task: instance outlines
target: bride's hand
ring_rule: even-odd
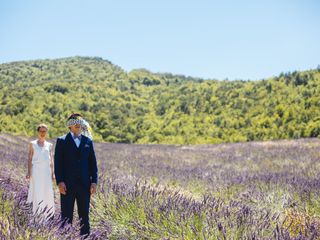
[[[30,174],[27,174],[26,177],[27,180],[30,180]]]
[[[56,175],[52,174],[52,180],[55,181],[55,176]]]

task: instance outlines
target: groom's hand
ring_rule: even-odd
[[[96,193],[97,184],[95,183],[91,183],[90,192],[91,196],[92,195]]]
[[[58,185],[59,189],[59,191],[62,195],[66,195],[67,190],[66,187],[65,183],[64,182],[60,182]]]

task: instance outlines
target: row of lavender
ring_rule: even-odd
[[[320,171],[320,141],[316,139],[303,140],[243,143],[231,144],[186,146],[160,145],[136,145],[95,143],[99,163],[100,177],[99,192],[92,202],[91,220],[93,231],[92,238],[131,239],[248,239],[315,239],[320,236],[320,182],[318,178]],[[27,143],[29,139],[7,135],[0,135],[0,158],[1,164],[0,177],[4,179],[10,178],[10,184],[3,185],[1,189],[8,189],[10,185],[20,186],[15,188],[20,197],[18,202],[21,210],[27,184],[24,180]],[[47,232],[55,236],[58,232],[47,226]]]

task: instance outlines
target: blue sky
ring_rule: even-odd
[[[230,79],[258,79],[265,78],[289,71],[315,69],[320,63],[320,1],[310,0],[221,1],[211,0],[171,0],[151,1],[143,0],[127,1],[91,0],[84,1],[66,0],[42,1],[28,0],[0,0],[0,63],[23,60],[67,57],[72,56],[97,56],[108,60],[128,71],[137,68],[145,68],[154,72],[168,72],[203,78]]]

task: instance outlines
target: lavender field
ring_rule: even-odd
[[[95,143],[99,169],[99,187],[97,195],[93,196],[90,216],[92,228],[91,239],[320,239],[320,139],[306,139],[210,145],[147,145]],[[46,224],[39,224],[32,218],[29,206],[25,204],[28,184],[25,179],[27,155],[27,144],[30,139],[3,134],[0,137],[0,198],[0,239],[80,239],[76,224],[68,229],[59,229],[57,224],[59,215],[59,196],[55,186],[57,210],[55,219]]]

